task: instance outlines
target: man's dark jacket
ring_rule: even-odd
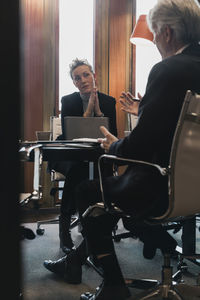
[[[154,66],[149,75],[145,94],[140,104],[139,111],[139,117],[137,125],[128,137],[119,140],[111,145],[109,154],[113,154],[134,159],[156,163],[164,167],[168,167],[171,147],[173,137],[185,95],[187,90],[191,90],[200,94],[200,45],[197,43],[186,47],[183,52],[165,59]],[[159,212],[166,207],[168,199],[167,192],[167,180],[150,170],[145,167],[138,166],[136,167],[130,167],[126,170],[125,174],[116,178],[110,178],[105,182],[106,194],[111,199],[120,207],[129,213],[138,214],[145,213],[145,209],[149,209],[155,205]]]

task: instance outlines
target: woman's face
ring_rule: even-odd
[[[73,70],[72,75],[74,85],[77,87],[81,94],[86,94],[91,93],[92,90],[94,86],[94,76],[87,65],[82,65]]]

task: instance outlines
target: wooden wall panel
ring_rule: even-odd
[[[95,4],[94,15],[95,24],[94,33],[94,63],[97,82],[98,89],[102,92],[108,94],[109,92],[109,36],[109,0],[96,0]]]
[[[43,37],[41,33],[41,29],[43,28],[43,15],[44,1],[40,0],[40,1],[23,0],[24,10],[24,39],[22,40],[23,44],[24,70],[24,137],[22,137],[26,140],[35,140],[35,130],[42,130],[43,126],[43,69],[44,65],[43,56],[44,44]]]
[[[124,33],[126,32],[126,22],[125,24],[126,13],[125,15],[126,10],[125,1],[117,0],[111,1],[110,8],[110,29],[109,52],[109,93],[118,100],[121,93],[125,89],[126,85],[126,75],[125,71],[126,59],[126,48],[125,37]],[[123,136],[123,130],[125,126],[125,114],[120,112],[119,104],[117,101],[117,120],[118,136],[121,137]]]
[[[129,40],[133,27],[133,14],[135,14],[135,0],[96,0],[95,14],[95,69],[98,80],[98,85],[100,90],[116,98],[117,102],[117,117],[118,137],[124,137],[124,131],[127,127],[127,115],[120,111],[119,98],[122,91],[132,91],[134,94],[133,85],[134,81],[133,48]]]
[[[21,0],[21,15],[21,76],[22,104],[21,137],[22,140],[35,140],[35,131],[42,130],[49,130],[50,122],[50,116],[56,114],[58,103],[58,58],[55,56],[58,55],[58,0],[51,1],[43,0]],[[31,192],[33,187],[33,164],[27,162],[24,167],[24,192]],[[46,171],[46,165],[44,165],[42,178],[46,190],[43,193],[42,205],[51,207],[52,201],[49,196],[50,178]]]
[[[22,83],[21,83],[23,94],[22,104],[23,108],[23,115],[20,117],[23,118],[22,125],[23,131],[22,140],[27,140],[31,141],[36,139],[35,132],[37,130],[42,130],[43,124],[43,44],[44,46],[43,39],[41,32],[41,28],[43,28],[43,7],[44,1],[21,0],[21,12],[22,30],[20,38],[21,40],[21,63]],[[32,192],[33,186],[33,163],[24,163],[22,172],[24,180],[24,186],[22,187],[24,192]]]
[[[56,78],[58,75],[58,58],[55,56],[58,55],[58,17],[57,19],[58,11],[58,1],[45,1],[44,13],[43,22],[43,35],[44,49],[44,53],[43,64],[44,62],[43,73],[44,80],[43,89],[43,130],[49,130],[50,122],[49,117],[56,114],[56,102],[58,95],[58,78]]]

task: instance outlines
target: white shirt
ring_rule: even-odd
[[[188,44],[184,46],[179,49],[175,54],[176,55],[182,53],[183,50],[189,46],[189,44]]]

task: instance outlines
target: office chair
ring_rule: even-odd
[[[200,95],[194,94],[190,91],[187,91],[184,101],[175,133],[171,150],[169,167],[162,167],[158,165],[147,162],[134,160],[105,154],[100,157],[98,162],[100,183],[103,205],[99,203],[89,208],[85,213],[90,213],[91,210],[100,208],[112,214],[116,214],[120,217],[125,216],[124,212],[110,203],[105,202],[102,180],[102,164],[111,161],[115,163],[121,163],[134,165],[139,164],[148,166],[157,169],[161,176],[168,176],[169,204],[167,209],[164,214],[156,217],[150,217],[144,220],[151,226],[158,224],[166,225],[170,222],[186,222],[191,219],[192,220],[198,216],[200,212],[200,203],[199,199],[200,191],[200,129]],[[182,271],[178,272],[173,277],[172,268],[170,261],[171,259],[170,254],[163,254],[164,263],[162,269],[162,280],[153,287],[137,295],[130,298],[130,300],[163,299],[175,299],[179,300],[184,299],[183,294],[191,299],[194,297],[200,298],[200,294],[199,275],[197,278],[197,285],[191,286],[180,281],[180,275]],[[194,261],[200,258],[200,254],[188,253],[179,254],[181,261],[185,258]],[[178,278],[177,282],[174,280]]]
[[[61,187],[60,188],[59,183],[64,183],[64,182],[66,178],[63,174],[52,169],[51,172],[51,182],[55,183],[54,184],[54,188],[53,186],[50,192],[50,195],[54,197],[54,203],[55,207],[56,205],[60,206],[57,204],[56,203],[56,193],[63,190],[63,187]],[[43,235],[45,230],[45,229],[40,227],[41,225],[48,224],[59,224],[59,217],[55,218],[41,221],[37,221],[37,226],[36,233],[39,235]],[[70,230],[71,229],[72,229],[78,225],[80,223],[79,220],[78,216],[74,215],[71,218]]]
[[[57,191],[61,191],[63,189],[59,187],[59,182],[63,182],[65,180],[65,176],[62,174],[54,170],[51,170],[50,173],[51,182],[55,183],[54,184],[50,191],[50,195],[54,197],[54,206],[57,206],[56,199]],[[57,137],[62,133],[61,126],[61,119],[58,117],[54,116],[50,116],[50,129],[52,136],[52,140],[56,140]],[[43,235],[45,230],[39,226],[46,224],[58,224],[59,222],[59,218],[53,218],[55,219],[51,219],[40,221],[37,222],[37,226],[36,233],[39,235]]]
[[[54,206],[59,206],[59,205],[56,200],[57,198],[56,196],[58,191],[59,192],[63,190],[63,188],[59,184],[64,182],[66,178],[63,174],[53,169],[51,169],[50,174],[51,182],[53,182],[54,186],[52,187],[50,191],[50,195],[54,197]],[[51,116],[50,119],[50,130],[52,134],[52,140],[56,140],[58,136],[62,134],[61,122],[61,118],[56,116]],[[59,224],[59,217],[56,218],[40,221],[37,222],[37,226],[36,233],[39,235],[43,235],[45,230],[39,226],[46,224]],[[79,221],[77,216],[72,216],[71,221],[70,229],[74,228],[75,227],[79,224]]]

